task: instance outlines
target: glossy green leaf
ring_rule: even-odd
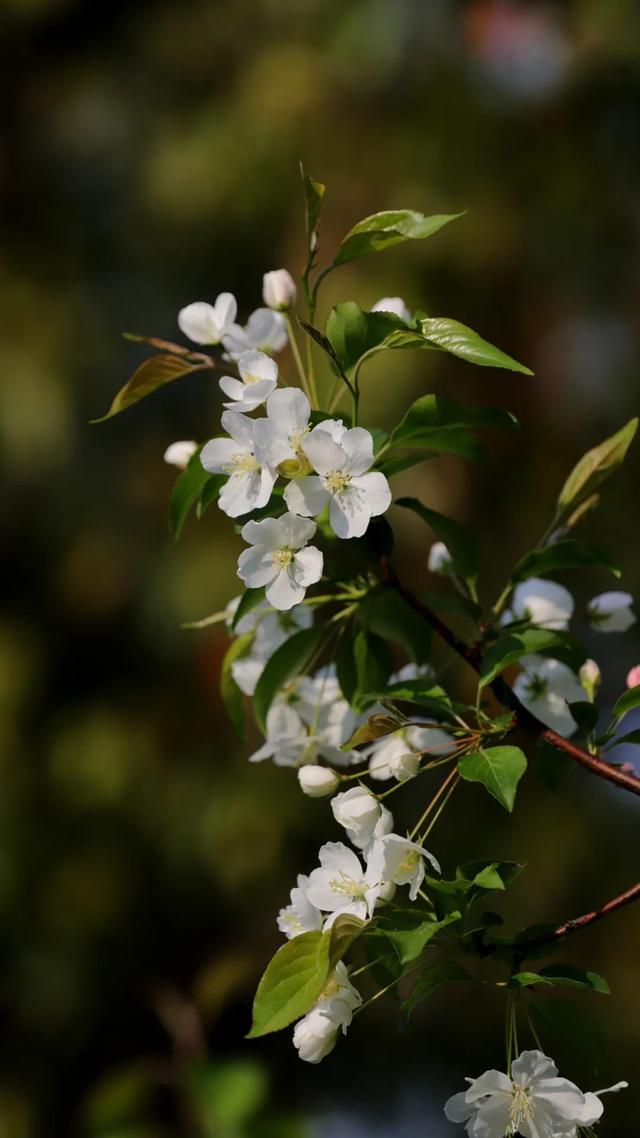
[[[394,590],[382,586],[371,590],[361,602],[358,609],[358,621],[362,626],[379,636],[398,644],[404,649],[414,662],[421,664],[428,661],[431,648],[431,630],[425,621],[417,621],[414,612],[402,596]]]
[[[370,216],[357,223],[344,238],[339,251],[333,262],[334,267],[354,260],[366,255],[380,251],[410,239],[424,239],[435,233],[448,223],[462,214],[425,216],[418,211],[406,210],[383,211]]]
[[[430,997],[441,988],[451,983],[462,982],[473,982],[473,979],[465,969],[453,960],[444,960],[444,961],[432,964],[419,973],[418,977],[410,996],[402,1005],[402,1012],[406,1022],[416,1007]]]
[[[553,964],[545,967],[536,972],[523,971],[512,975],[510,983],[512,987],[526,987],[543,984],[586,988],[602,994],[610,994],[609,986],[602,976],[594,972],[586,971],[579,967],[572,964]]]
[[[603,567],[609,569],[615,576],[620,577],[620,570],[616,563],[607,552],[594,545],[574,539],[565,539],[538,550],[533,550],[518,561],[514,567],[512,574],[514,584],[533,576],[541,576],[561,570],[588,567]]]
[[[395,505],[411,510],[423,520],[446,545],[453,560],[454,569],[466,580],[473,581],[477,580],[477,556],[475,538],[466,528],[456,521],[425,506],[416,498],[406,497],[395,500]]]
[[[196,507],[196,516],[199,521],[213,503],[217,503],[219,497],[220,491],[226,480],[226,475],[213,474],[203,486]]]
[[[419,328],[427,340],[441,349],[477,365],[506,369],[528,375],[534,375],[531,370],[479,336],[476,332],[455,320],[443,317],[429,317],[419,321]]]
[[[246,1038],[255,1038],[283,1028],[304,1015],[318,999],[330,973],[330,937],[318,931],[304,933],[291,939],[275,953],[259,983],[254,1000],[252,1026]]]
[[[400,963],[404,965],[412,962],[419,957],[427,945],[445,928],[461,919],[461,913],[457,910],[449,914],[443,919],[439,921],[421,918],[409,910],[405,910],[406,916],[405,920],[398,916],[394,917],[400,923],[404,923],[406,927],[395,928],[391,929],[385,928],[385,934],[397,952]]]
[[[350,948],[361,935],[367,926],[367,922],[351,914],[346,913],[339,916],[334,922],[329,931],[329,967],[332,971],[338,962],[342,960]]]
[[[476,753],[463,756],[458,763],[458,772],[467,781],[481,783],[490,794],[506,809],[512,812],[518,783],[526,769],[527,763],[525,755],[519,748],[511,746],[498,746],[481,750]]]
[[[610,744],[607,750],[612,750],[613,748],[623,744],[636,745],[640,745],[640,729],[636,729],[616,738]]]
[[[174,380],[197,371],[210,370],[213,366],[212,360],[202,354],[198,363],[193,360],[198,354],[180,355],[172,353],[161,353],[144,360],[139,366],[125,385],[118,391],[105,415],[90,421],[94,423],[102,422],[125,410],[159,388]]]
[[[599,716],[596,705],[586,700],[568,703],[568,706],[572,716],[581,731],[585,734],[589,734],[594,731],[597,725]]]
[[[405,327],[403,320],[391,313],[364,311],[356,302],[348,301],[339,304],[332,309],[326,322],[325,333],[345,371],[351,369],[365,353],[380,345],[390,333]]]
[[[385,456],[381,462],[376,464],[376,468],[389,477],[393,474],[417,464],[417,462],[437,457],[439,453],[449,453],[473,460],[485,458],[486,450],[481,440],[464,427],[434,427],[423,431],[412,438],[409,442],[395,441],[391,444],[398,447],[425,448],[421,456],[406,457],[393,455]]]
[[[245,706],[243,694],[233,678],[232,669],[232,663],[247,654],[251,647],[254,636],[254,632],[249,632],[232,641],[225,655],[221,666],[220,679],[220,692],[226,710],[236,734],[240,740],[244,740]]]
[[[308,663],[310,658],[322,641],[324,631],[322,627],[313,627],[296,633],[283,643],[268,660],[256,686],[253,702],[254,715],[258,726],[262,732],[266,733],[266,719],[269,708],[274,698],[282,689],[289,679],[301,672]]]
[[[640,685],[636,685],[623,693],[617,700],[613,710],[613,718],[615,722],[620,719],[630,711],[640,706]]]
[[[429,710],[433,718],[445,720],[452,720],[454,707],[449,696],[443,688],[424,677],[406,681],[401,681],[388,686],[384,693],[380,693],[381,697],[394,701],[415,703]]]
[[[504,635],[486,651],[483,657],[479,682],[481,688],[487,686],[508,666],[524,656],[554,649],[562,650],[567,644],[567,637],[551,630],[536,628],[531,628],[518,632],[511,632]]]
[[[183,527],[190,513],[198,501],[205,487],[212,481],[218,490],[225,480],[223,476],[211,474],[204,469],[200,460],[200,448],[191,458],[186,468],[182,471],[173,487],[169,503],[169,530],[175,540],[179,540]]]
[[[373,701],[373,694],[384,689],[393,666],[393,658],[390,648],[384,639],[371,632],[362,630],[356,635],[354,643],[354,658],[357,683],[352,702],[355,709],[360,710]]]
[[[398,426],[393,432],[390,440],[392,445],[406,447],[424,446],[438,449],[434,441],[441,432],[454,431],[470,428],[479,428],[518,429],[518,423],[514,416],[504,409],[485,406],[463,406],[446,397],[431,393],[421,397],[413,403]]]
[[[246,589],[242,595],[233,617],[231,625],[232,630],[235,631],[239,623],[244,617],[265,600],[265,589],[263,588]]]
[[[637,431],[638,419],[634,418],[616,433],[588,452],[580,459],[565,482],[560,492],[557,503],[557,517],[563,515],[568,509],[584,499],[622,463]]]

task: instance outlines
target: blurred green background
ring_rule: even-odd
[[[438,0],[182,0],[109,1],[4,0],[1,273],[4,317],[0,403],[4,572],[0,629],[0,855],[1,989],[0,1138],[244,1138],[374,1138],[454,1135],[440,1108],[465,1076],[502,1063],[500,1005],[487,995],[436,996],[402,1033],[393,1006],[379,1000],[320,1069],[298,1063],[287,1032],[256,1043],[243,1042],[256,977],[280,940],[273,920],[298,871],[311,869],[319,841],[336,836],[325,803],[303,799],[289,771],[250,767],[225,722],[216,686],[226,633],[184,634],[179,623],[217,610],[238,591],[233,568],[240,545],[226,519],[212,511],[175,546],[166,532],[166,505],[174,474],[161,460],[169,441],[213,434],[220,409],[215,384],[197,377],[177,383],[109,423],[90,427],[144,353],[119,337],[124,329],[175,338],[177,308],[230,289],[245,315],[260,303],[261,273],[278,266],[301,267],[304,243],[298,160],[328,186],[321,241],[327,256],[354,221],[383,207],[469,213],[437,236],[342,269],[326,282],[323,304],[401,294],[409,305],[463,320],[537,371],[535,380],[416,354],[370,365],[362,421],[385,425],[424,389],[507,406],[523,421],[520,439],[494,440],[482,467],[446,457],[399,477],[395,487],[479,527],[487,601],[496,594],[510,565],[542,532],[560,482],[576,457],[638,411],[640,16],[635,0],[581,0],[560,4]],[[455,800],[435,840],[443,865],[481,855],[527,860],[528,868],[502,909],[511,921],[562,920],[630,886],[637,875],[637,802],[579,771],[554,792],[531,775],[512,819],[471,786]],[[594,997],[616,1079],[638,1075],[638,913],[629,909],[573,939],[571,957],[609,976],[612,997]],[[623,587],[640,593],[636,451],[584,535],[612,550],[624,565]],[[605,671],[604,701],[611,701],[640,657],[639,638],[587,634],[588,647]],[[426,533],[403,522],[398,563],[408,582],[426,588]],[[602,1135],[627,1134],[640,1109],[638,1083],[608,1104]],[[557,1049],[564,1071],[587,1087],[602,1086],[577,1051]],[[612,586],[592,572],[574,583],[582,599]]]

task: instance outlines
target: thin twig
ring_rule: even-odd
[[[604,918],[610,914],[640,899],[640,882],[612,899],[599,908],[567,921],[549,932],[519,943],[516,947],[518,956],[524,956],[534,949],[552,944],[572,933],[580,930]]]

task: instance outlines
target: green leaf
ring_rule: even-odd
[[[324,184],[317,182],[308,175],[302,162],[300,162],[300,171],[303,183],[305,200],[305,212],[306,230],[310,254],[314,254],[317,241],[317,236],[316,232],[320,213],[326,188]]]
[[[187,466],[182,472],[174,485],[169,503],[169,530],[175,540],[179,540],[185,522],[191,511],[198,501],[205,486],[210,482],[215,482],[218,492],[221,484],[225,481],[224,476],[211,474],[204,469],[200,460],[200,449],[192,455]]]
[[[277,649],[267,662],[256,686],[253,703],[254,715],[258,726],[262,732],[266,733],[266,716],[273,700],[291,677],[301,673],[311,656],[321,643],[324,632],[323,627],[313,627],[294,634]]]
[[[417,664],[428,662],[431,646],[431,634],[429,626],[424,622],[416,620],[415,614],[406,601],[396,592],[384,586],[380,586],[371,590],[361,602],[358,608],[358,621],[368,630],[385,639],[399,644]],[[379,686],[376,690],[382,690]]]
[[[326,322],[325,333],[345,371],[353,367],[365,353],[380,345],[391,332],[405,328],[404,322],[393,313],[364,311],[356,302],[348,301],[339,304],[332,309]]]
[[[196,508],[196,516],[199,521],[213,503],[217,502],[222,485],[226,482],[226,475],[211,475],[209,479],[202,488]]]
[[[531,628],[518,632],[512,632],[503,636],[487,650],[483,657],[479,684],[480,688],[487,686],[509,665],[523,656],[530,654],[538,654],[546,650],[566,647],[567,640],[565,636],[551,630]]]
[[[513,570],[511,580],[516,583],[533,576],[540,576],[560,570],[587,567],[606,567],[617,577],[621,576],[619,567],[607,552],[591,544],[573,539],[565,539],[541,549],[530,552],[517,562]]]
[[[412,210],[396,210],[394,211],[383,211],[370,216],[357,223],[344,238],[339,251],[333,262],[334,267],[387,248],[410,239],[421,239],[429,237],[448,223],[462,215],[434,215],[429,217]]]
[[[350,739],[341,746],[340,750],[346,753],[360,745],[371,742],[400,730],[404,722],[389,715],[379,714],[374,714],[364,723],[357,727]]]
[[[640,706],[640,685],[636,685],[623,693],[617,700],[613,710],[613,720],[617,721],[623,717],[630,711]]]
[[[395,455],[386,457],[375,467],[388,476],[414,465],[425,458],[435,458],[440,453],[450,453],[469,459],[478,460],[485,457],[486,451],[482,442],[473,434],[463,427],[442,427],[425,430],[421,435],[414,436],[410,442],[394,441],[391,445],[399,447],[423,447],[422,459],[414,456],[410,461],[402,455],[402,461]]]
[[[330,936],[317,931],[302,934],[290,940],[275,953],[259,983],[254,1000],[252,1026],[246,1038],[255,1038],[283,1028],[304,1015],[318,999],[327,981],[330,970]]]
[[[426,677],[398,682],[388,686],[384,692],[380,693],[380,697],[393,701],[416,703],[428,709],[434,718],[451,720],[454,708],[450,698],[444,689],[431,681]]]
[[[557,501],[556,518],[562,516],[570,507],[574,507],[583,500],[623,462],[638,427],[638,419],[634,418],[616,433],[588,452],[580,459],[563,485]]]
[[[605,1048],[600,1024],[590,1011],[579,1003],[556,999],[546,999],[530,1003],[531,1013],[536,1027],[544,1039],[550,1035],[555,1037],[555,1042],[566,1050],[567,1058],[574,1059],[578,1056],[587,1058],[597,1074],[605,1080],[609,1078]]]
[[[329,939],[329,970],[333,970],[338,962],[343,959],[349,949],[362,933],[367,926],[367,922],[348,913],[337,917],[328,933]]]
[[[490,366],[509,370],[532,376],[533,372],[529,369],[479,336],[476,332],[455,320],[443,317],[425,318],[419,322],[419,328],[427,340],[441,349],[464,359],[468,362],[482,366]]]
[[[482,614],[480,606],[467,598],[460,595],[442,591],[435,591],[421,592],[418,597],[428,607],[437,611],[449,612],[464,616],[474,621],[478,620]]]
[[[481,783],[490,794],[506,809],[512,812],[518,783],[526,769],[527,763],[525,755],[519,748],[511,746],[499,746],[485,749],[473,754],[463,756],[458,763],[458,772],[467,781]]]
[[[220,676],[220,693],[227,713],[237,736],[240,740],[244,740],[245,708],[244,696],[234,679],[232,673],[232,664],[249,652],[255,633],[251,631],[233,640],[229,646],[222,662]]]
[[[598,718],[598,710],[596,705],[586,700],[568,703],[568,706],[572,716],[581,731],[585,734],[589,734],[596,729]]]
[[[502,891],[514,880],[518,877],[524,868],[522,863],[511,861],[495,861],[475,860],[461,864],[456,871],[463,879],[469,881],[472,892],[479,891],[485,892]]]
[[[406,1023],[416,1007],[442,987],[450,983],[465,981],[472,983],[473,979],[465,969],[453,960],[447,960],[430,965],[419,973],[416,983],[410,996],[402,1005],[402,1012]]]
[[[358,711],[372,701],[372,694],[384,689],[385,685],[393,667],[393,659],[391,651],[385,640],[371,632],[361,631],[356,635],[354,646],[354,658],[357,683],[352,702],[354,707]]]
[[[426,946],[435,936],[445,928],[461,919],[461,913],[456,910],[438,922],[431,919],[420,919],[420,915],[405,909],[406,918],[396,916],[395,919],[405,920],[406,928],[385,929],[385,934],[396,950],[400,963],[404,965],[412,962],[419,957]]]
[[[595,972],[587,971],[572,964],[553,964],[540,969],[537,973],[525,971],[512,975],[509,986],[516,987],[526,987],[541,984],[587,988],[602,994],[610,994],[609,986],[604,978]]]
[[[330,341],[325,335],[312,325],[306,321],[298,318],[298,323],[308,337],[327,354],[331,362],[334,366],[338,374],[342,374],[342,365]]]
[[[446,439],[448,431],[453,439],[460,429],[485,427],[503,429],[518,429],[518,423],[514,416],[503,409],[485,406],[463,406],[448,398],[431,393],[421,397],[413,403],[398,426],[391,435],[391,444],[395,446],[414,447],[423,446],[437,448],[437,440]]]
[[[143,361],[125,385],[118,391],[105,415],[92,420],[91,423],[99,423],[111,418],[166,384],[191,373],[211,369],[214,365],[206,355],[200,355],[200,362],[194,362],[194,357],[198,357],[199,353],[190,353],[188,357],[171,353],[159,353]]]
[[[232,620],[231,628],[234,632],[242,619],[265,599],[265,589],[263,588],[246,589],[242,595]]]
[[[611,750],[615,747],[622,744],[627,744],[640,745],[640,729],[635,729],[613,740],[607,750]]]
[[[477,557],[475,539],[461,524],[425,506],[417,498],[406,497],[395,500],[395,505],[411,510],[423,519],[426,523],[445,544],[451,555],[455,570],[466,580],[475,582],[477,578]]]
[[[381,461],[376,463],[375,469],[385,474],[388,479],[401,472],[421,463],[437,458],[440,451],[423,449],[417,452],[386,456]],[[464,454],[463,457],[478,458],[479,454]]]

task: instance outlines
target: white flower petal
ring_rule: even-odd
[[[321,425],[312,429],[303,441],[302,449],[316,471],[321,475],[326,475],[334,471],[343,470],[346,466],[347,458],[341,447]]]
[[[305,587],[296,581],[290,568],[279,570],[266,589],[266,596],[269,602],[277,609],[281,611],[287,611],[304,598]]]
[[[323,556],[321,551],[313,546],[308,546],[297,553],[294,560],[293,565],[296,581],[305,588],[318,582],[322,576],[323,566]]]
[[[298,515],[309,517],[320,514],[330,499],[330,495],[325,489],[319,477],[313,475],[300,477],[289,482],[284,491],[284,498],[289,510]]]
[[[371,516],[378,516],[386,512],[391,503],[391,491],[385,475],[380,472],[371,472],[354,478],[352,484],[365,494]]]
[[[237,442],[228,438],[214,438],[205,444],[200,453],[200,458],[203,468],[211,473],[223,473],[232,461],[239,449]]]
[[[369,431],[362,428],[356,427],[345,431],[341,439],[340,444],[347,457],[346,469],[353,475],[361,475],[368,471],[373,462],[373,439]]]
[[[256,546],[243,551],[239,556],[237,569],[238,575],[249,588],[258,588],[269,584],[278,575],[278,569],[274,565],[273,556],[265,551],[264,547]]]

